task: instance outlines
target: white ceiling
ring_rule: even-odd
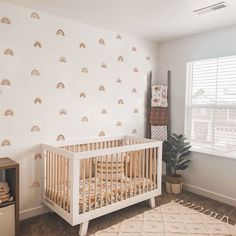
[[[1,0],[5,2],[11,3],[36,10],[82,22],[117,31],[130,34],[139,37],[159,41],[164,41],[184,36],[217,29],[232,25],[236,25],[236,0],[225,0],[229,5],[229,7],[204,15],[198,15],[193,13],[194,10],[223,1],[224,0],[117,0],[43,0]]]

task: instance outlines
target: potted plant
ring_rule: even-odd
[[[179,170],[184,170],[187,168],[190,161],[189,158],[190,150],[191,146],[189,142],[186,142],[186,137],[183,135],[172,134],[164,143],[163,152],[163,158],[166,163],[167,168],[166,185],[166,190],[169,194],[170,193],[178,194],[182,192],[182,176],[176,172]]]

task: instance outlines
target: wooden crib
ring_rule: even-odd
[[[42,144],[42,149],[44,160],[44,182],[43,201],[45,205],[55,212],[72,225],[80,224],[80,236],[86,235],[89,220],[148,199],[151,207],[155,207],[155,202],[154,197],[161,194],[161,175],[162,153],[162,142],[147,139],[128,136],[121,136],[117,137],[105,137],[83,140],[67,143],[63,142],[63,146],[55,145]]]

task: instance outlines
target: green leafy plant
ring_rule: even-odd
[[[191,146],[189,142],[186,142],[186,137],[183,135],[171,134],[168,139],[164,142],[163,147],[163,159],[166,163],[167,167],[167,174],[171,174],[173,173],[176,177],[178,169],[179,170],[184,170],[187,168],[190,161],[189,158],[190,150]]]

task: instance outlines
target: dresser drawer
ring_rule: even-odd
[[[9,206],[1,208],[0,209],[0,235],[7,236],[15,236],[15,206],[14,204]]]

